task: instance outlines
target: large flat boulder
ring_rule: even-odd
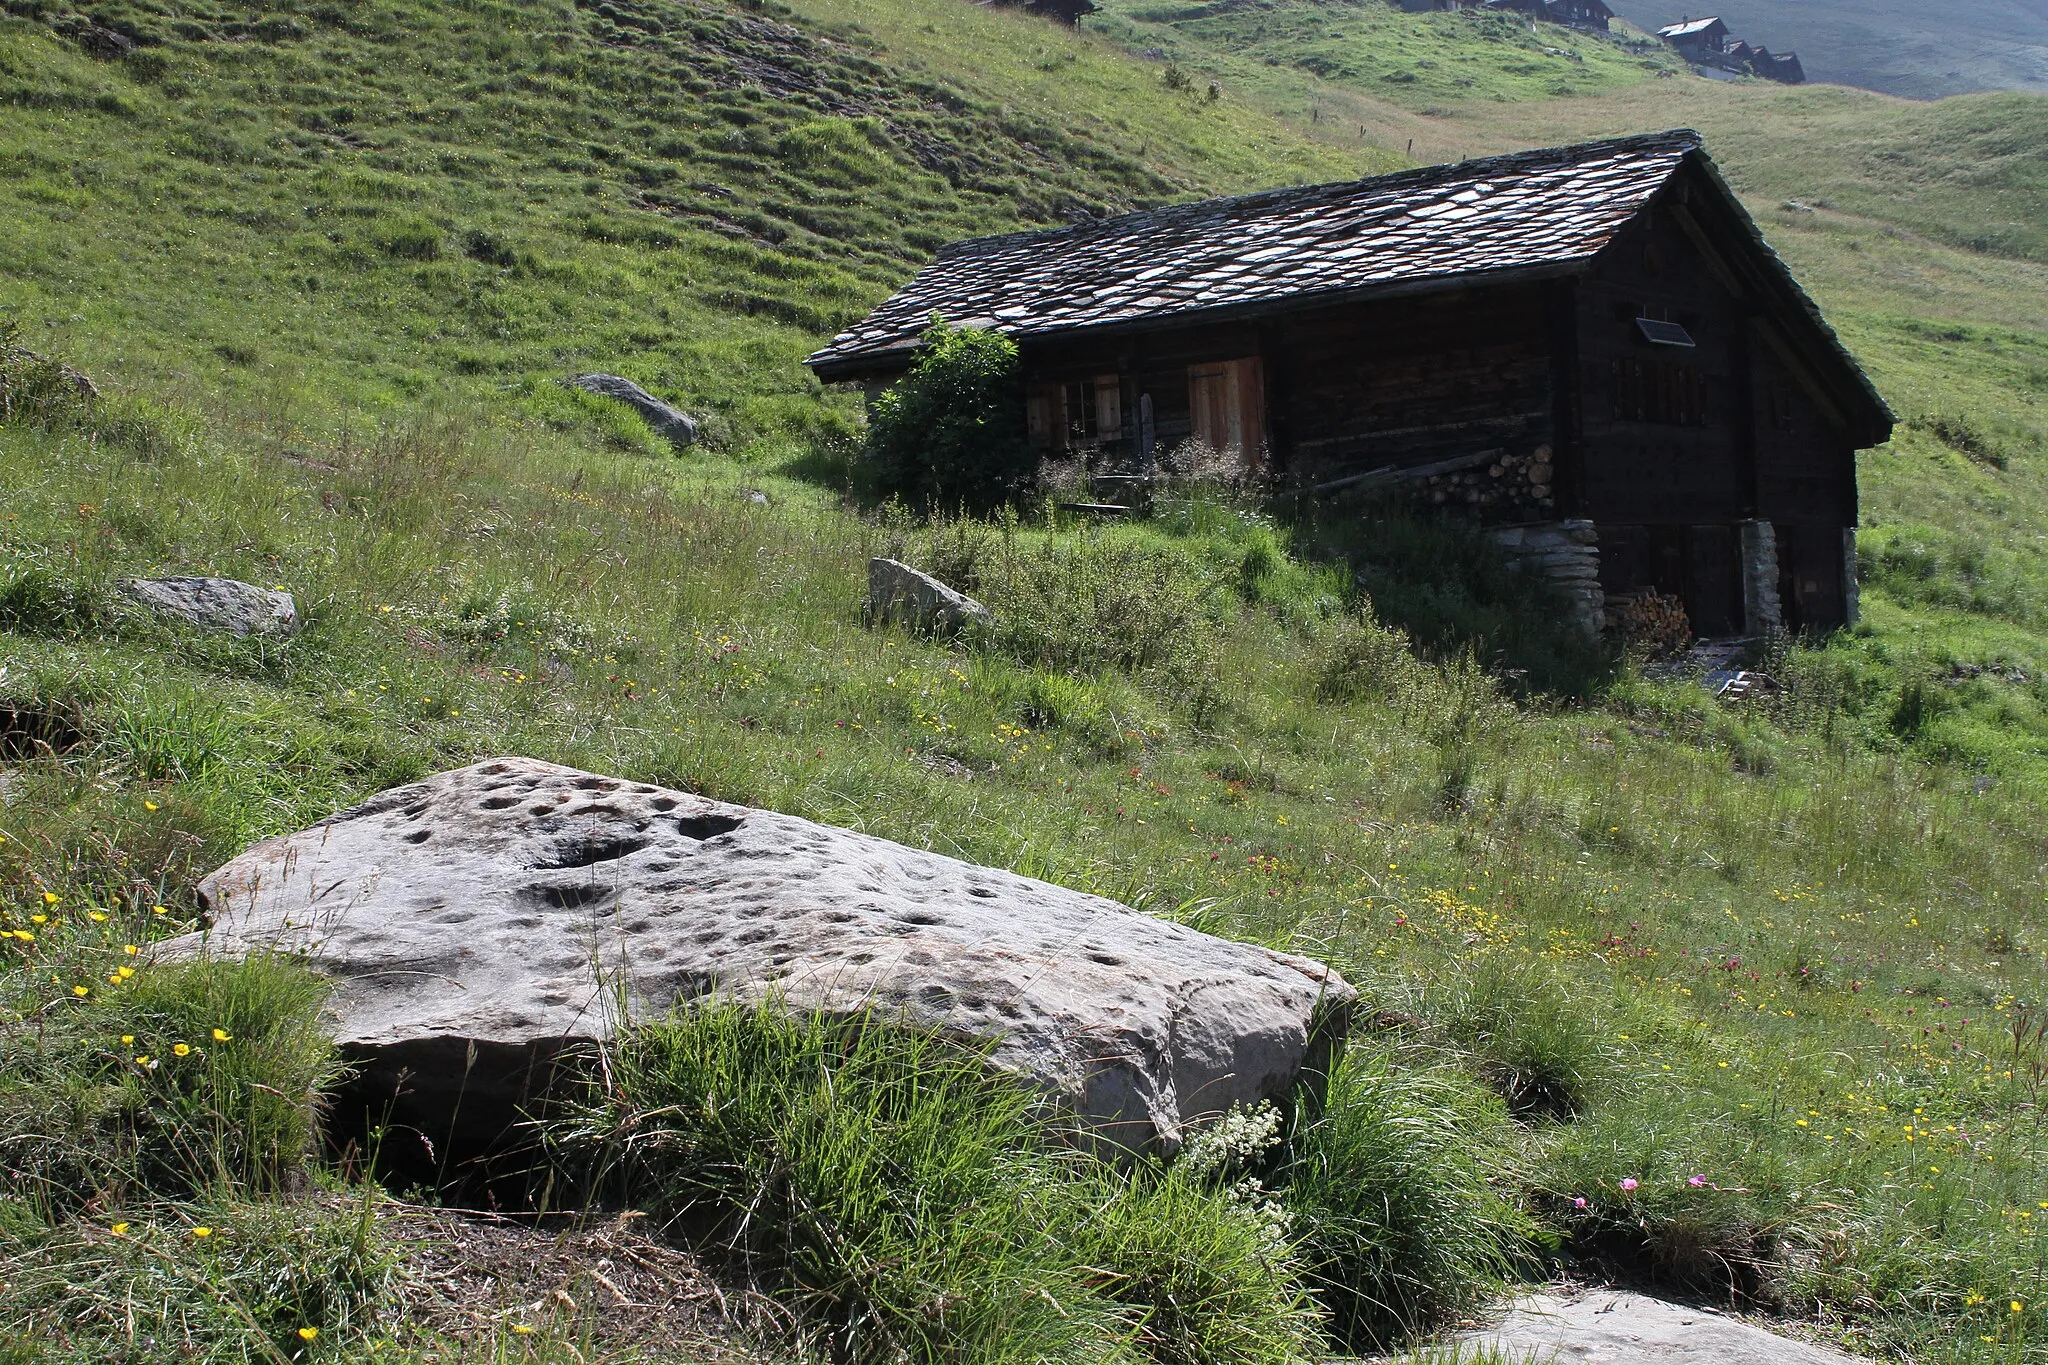
[[[336,1036],[366,1075],[406,1092],[410,1123],[472,1148],[561,1048],[603,1040],[621,1024],[711,994],[849,1014],[875,1007],[991,1045],[995,1062],[1031,1079],[1110,1139],[1135,1148],[1173,1149],[1188,1122],[1288,1092],[1339,1038],[1356,995],[1337,973],[1311,960],[1219,938],[1087,894],[806,820],[523,758],[504,758],[436,775],[243,853],[201,884],[210,929],[163,945],[166,953],[277,951],[300,954],[335,982]],[[443,1126],[467,1109],[464,1133]]]

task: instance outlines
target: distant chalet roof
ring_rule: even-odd
[[[1717,16],[1670,25],[1658,30],[1658,35],[1668,40],[1703,33],[1722,22]]]
[[[1174,206],[1058,229],[964,240],[944,247],[907,287],[807,361],[823,379],[847,377],[906,359],[935,311],[955,325],[996,328],[1017,337],[1152,320],[1213,309],[1245,310],[1328,295],[1545,267],[1568,267],[1593,257],[1701,145],[1697,133],[1681,130],[1417,169],[1352,182],[1283,189]]]
[[[1056,229],[970,239],[947,245],[905,288],[805,362],[827,382],[895,373],[909,362],[934,312],[953,325],[993,328],[1019,338],[1197,320],[1216,321],[1365,296],[1570,274],[1585,268],[1690,160],[1709,178],[1757,267],[1755,274],[1780,308],[1818,331],[1871,422],[1889,429],[1890,413],[1707,159],[1698,133],[1682,129],[1410,170],[1356,181],[1283,189],[1179,205]]]

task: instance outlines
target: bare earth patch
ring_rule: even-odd
[[[699,1257],[666,1244],[632,1214],[596,1223],[586,1216],[513,1217],[390,1203],[378,1212],[381,1234],[400,1256],[400,1277],[390,1300],[391,1320],[411,1330],[461,1343],[486,1339],[524,1328],[600,1350],[603,1358],[659,1351],[664,1358],[757,1365],[777,1359],[754,1343],[757,1335],[740,1322],[773,1323],[774,1307],[762,1297],[719,1285]]]

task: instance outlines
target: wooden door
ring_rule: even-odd
[[[1262,459],[1264,402],[1262,367],[1257,356],[1243,359],[1193,366],[1189,370],[1190,407],[1193,437],[1240,464],[1250,464]]]

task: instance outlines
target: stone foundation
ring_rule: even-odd
[[[1598,537],[1594,524],[1588,520],[1564,520],[1498,528],[1487,533],[1517,568],[1537,574],[1555,588],[1569,603],[1571,622],[1587,635],[1597,639],[1604,627],[1605,598],[1599,579]]]
[[[1844,627],[1852,627],[1857,624],[1860,612],[1860,595],[1855,528],[1843,529],[1843,579]]]
[[[1783,632],[1783,616],[1778,587],[1779,575],[1775,530],[1770,521],[1749,520],[1739,523],[1743,607],[1745,633],[1752,636],[1774,635]]]

